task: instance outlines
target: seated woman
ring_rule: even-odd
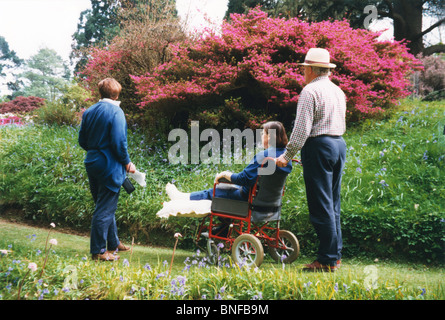
[[[258,172],[264,158],[269,157],[276,158],[285,152],[285,148],[288,142],[288,138],[284,127],[282,123],[277,121],[271,121],[262,125],[262,143],[265,150],[258,153],[243,171],[239,173],[234,173],[227,171],[222,172],[216,175],[215,184],[225,179],[233,184],[231,188],[217,187],[215,191],[215,197],[221,198],[225,198],[244,201],[248,201],[250,190],[255,184],[258,176]],[[212,200],[213,196],[213,188],[190,193],[185,193],[178,191],[176,187],[172,184],[168,183],[166,187],[166,191],[171,200]],[[279,170],[289,174],[292,169],[292,161],[285,167],[280,167],[276,166],[275,170]]]

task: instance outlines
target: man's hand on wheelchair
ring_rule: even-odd
[[[279,167],[286,167],[288,165],[288,161],[284,158],[284,155],[281,155],[281,156],[275,159],[276,165]]]
[[[216,175],[214,183],[227,182],[231,182],[231,177],[232,173],[228,171],[224,171],[224,172],[219,173]]]

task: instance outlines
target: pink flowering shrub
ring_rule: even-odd
[[[382,113],[393,105],[399,99],[408,95],[409,77],[413,70],[421,67],[419,61],[409,53],[405,45],[401,42],[377,41],[379,34],[366,30],[351,28],[347,21],[309,23],[296,19],[270,18],[257,7],[246,14],[232,14],[230,22],[223,23],[221,34],[209,33],[198,39],[192,39],[171,47],[173,58],[168,62],[159,66],[153,72],[131,76],[142,99],[139,106],[142,110],[156,110],[171,115],[180,110],[187,110],[188,116],[192,117],[198,106],[211,106],[222,105],[222,99],[241,97],[243,105],[251,110],[258,109],[269,115],[275,114],[278,120],[289,120],[289,115],[294,113],[299,94],[304,86],[303,70],[297,63],[302,62],[309,48],[314,47],[322,47],[330,50],[332,62],[338,66],[332,73],[331,79],[343,89],[348,98],[348,121],[357,121]]]
[[[117,50],[113,45],[106,49],[92,47],[89,52],[89,58],[86,67],[79,74],[81,77],[82,85],[91,92],[93,102],[99,98],[99,94],[97,88],[97,84],[103,79],[110,77],[115,78],[120,82],[122,82],[122,78],[121,67],[122,63],[126,61],[128,53],[122,50]]]

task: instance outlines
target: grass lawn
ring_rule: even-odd
[[[16,300],[21,285],[21,299],[69,300],[76,299],[101,299],[106,300],[129,299],[168,300],[250,300],[254,299],[273,300],[408,300],[412,299],[443,300],[445,296],[443,284],[444,272],[442,268],[435,268],[417,264],[396,262],[347,259],[343,261],[341,269],[333,273],[305,273],[300,270],[302,264],[312,262],[306,257],[301,257],[291,265],[275,264],[269,256],[259,269],[246,269],[230,265],[229,255],[225,255],[227,262],[223,267],[209,266],[205,260],[205,253],[176,249],[171,275],[169,272],[173,248],[165,248],[134,245],[132,252],[121,253],[120,261],[99,263],[91,261],[89,253],[89,236],[71,234],[55,228],[44,229],[0,220],[0,249],[9,251],[0,257],[0,300]],[[48,256],[44,253],[47,239],[57,239],[57,245],[49,245]],[[37,263],[37,271],[27,273],[30,262]],[[43,274],[41,272],[47,256],[47,261]]]

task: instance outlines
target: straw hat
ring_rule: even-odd
[[[311,48],[307,53],[305,58],[305,62],[303,63],[299,63],[299,65],[308,66],[320,67],[327,68],[334,68],[337,66],[334,64],[330,63],[330,56],[329,52],[325,49],[319,48]]]

